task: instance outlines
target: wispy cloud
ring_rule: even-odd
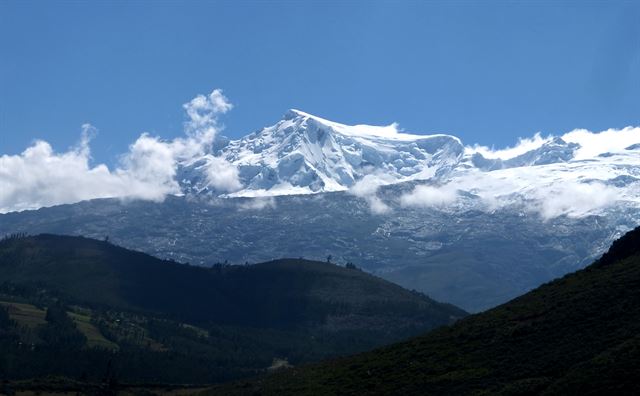
[[[64,152],[56,152],[48,142],[38,140],[19,155],[0,155],[0,212],[30,209],[90,199],[111,197],[160,201],[168,194],[181,193],[179,183],[175,180],[178,164],[207,154],[219,130],[218,117],[233,108],[221,90],[215,90],[207,96],[199,95],[184,106],[188,119],[185,125],[186,136],[167,141],[155,136],[144,133],[130,146],[128,152],[121,156],[117,167],[112,170],[103,164],[92,165],[90,143],[97,130],[91,125],[83,125],[81,139],[77,145]],[[221,191],[233,191],[241,188],[237,169],[222,158],[206,155],[206,178],[209,186]]]
[[[383,174],[368,174],[352,186],[349,191],[351,194],[363,199],[367,202],[372,213],[377,214],[385,214],[390,212],[391,208],[378,197],[377,193],[380,187],[380,186],[388,184],[392,182],[391,176]]]
[[[276,209],[276,201],[274,197],[257,197],[255,198],[248,198],[242,201],[238,204],[238,208],[242,210],[255,210],[272,209]]]
[[[519,138],[518,142],[515,146],[499,149],[489,148],[488,146],[476,145],[466,147],[466,152],[470,154],[479,153],[488,158],[495,158],[505,160],[516,157],[530,151],[538,148],[553,138],[551,136],[543,137],[539,132],[530,138]]]
[[[413,190],[400,196],[400,204],[405,207],[445,209],[449,209],[456,205],[464,206],[463,201],[468,198],[458,192],[471,192],[478,202],[474,203],[473,208],[490,212],[512,206],[518,207],[532,213],[536,213],[545,220],[561,216],[576,217],[583,217],[613,204],[622,198],[620,189],[597,182],[582,182],[571,180],[549,184],[531,185],[530,188],[522,187],[524,181],[514,182],[508,178],[499,177],[489,174],[482,174],[478,172],[475,176],[458,178],[446,184],[437,186],[425,185],[416,186]]]
[[[451,204],[455,202],[457,198],[457,191],[455,183],[440,186],[418,185],[412,191],[402,196],[400,200],[401,205],[411,207],[443,207]]]
[[[617,188],[605,185],[599,182],[585,183],[570,181],[540,188],[532,191],[531,194],[532,201],[529,209],[539,213],[545,219],[549,219],[564,215],[571,217],[582,217],[591,213],[596,210],[604,208],[614,203],[619,198],[619,192]]]

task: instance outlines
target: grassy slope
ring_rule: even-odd
[[[110,350],[117,351],[119,348],[118,344],[106,339],[97,327],[91,323],[91,315],[68,312],[68,314],[74,322],[77,328],[87,339],[87,348],[102,348]]]
[[[10,316],[14,320],[20,325],[30,328],[34,328],[40,325],[46,324],[45,315],[46,317],[46,311],[29,304],[4,301],[0,301],[0,305],[6,308]]]
[[[46,325],[46,311],[31,304],[12,302],[14,301],[0,301],[0,306],[5,307],[9,314],[10,318],[20,325],[30,329],[37,329],[38,326]],[[90,314],[83,314],[72,312],[67,313],[72,319],[80,332],[87,338],[87,346],[103,348],[111,350],[118,350],[118,345],[106,339],[96,327],[91,322],[91,318]]]
[[[640,227],[617,241],[603,258],[587,268],[544,285],[535,290],[487,312],[468,317],[449,327],[439,329],[420,337],[374,351],[313,366],[290,370],[258,380],[234,384],[211,390],[215,394],[313,395],[412,394],[473,395],[490,394],[517,395],[544,394],[640,394],[640,296]]]

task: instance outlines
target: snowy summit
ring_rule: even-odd
[[[428,179],[448,171],[460,161],[464,152],[464,147],[458,138],[448,135],[418,135],[399,132],[395,124],[384,126],[357,125],[349,126],[331,121],[294,109],[287,112],[278,123],[235,141],[231,141],[221,150],[220,155],[238,168],[243,188],[228,195],[248,197],[314,193],[347,190],[368,174],[377,174],[395,182],[417,179]]]

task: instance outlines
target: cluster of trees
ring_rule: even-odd
[[[0,242],[8,241],[25,238],[29,236],[27,235],[29,234],[22,232],[18,233],[14,233],[7,235],[3,236],[0,240]]]
[[[45,344],[53,348],[57,348],[64,351],[75,350],[82,349],[85,345],[87,340],[85,335],[80,332],[71,318],[67,315],[67,309],[59,304],[48,306],[46,313],[46,317],[47,325],[41,327],[38,335]]]

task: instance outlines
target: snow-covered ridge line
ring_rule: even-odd
[[[444,134],[432,134],[426,135],[406,133],[398,130],[398,123],[393,123],[386,126],[377,126],[364,124],[350,125],[343,124],[332,121],[295,109],[290,109],[285,114],[284,119],[293,119],[297,117],[309,118],[329,127],[335,131],[344,134],[354,136],[360,136],[370,138],[379,138],[404,141],[410,141],[424,139],[428,139],[432,137],[448,137],[456,140],[461,144],[460,139],[452,135]]]
[[[408,181],[421,181],[414,190],[397,198],[401,206],[434,207],[449,210],[469,209],[490,210],[517,205],[549,218],[563,215],[580,217],[603,212],[615,204],[640,206],[640,127],[594,133],[584,130],[576,130],[560,136],[543,137],[539,134],[530,139],[522,139],[517,146],[501,150],[492,150],[482,146],[465,147],[458,138],[448,135],[419,135],[399,132],[397,126],[344,125],[297,110],[289,110],[278,123],[235,141],[231,141],[220,152],[221,157],[238,168],[243,188],[221,197],[269,197],[283,195],[297,195],[348,190],[366,201],[374,213],[384,214],[392,209],[377,196],[378,187]]]
[[[351,190],[358,183],[368,183],[377,186],[415,180],[426,180],[441,185],[462,177],[468,181],[475,172],[482,172],[484,181],[491,172],[509,169],[509,184],[515,188],[509,193],[523,193],[521,189],[514,187],[523,183],[532,188],[541,183],[547,185],[565,180],[575,182],[587,181],[586,174],[596,172],[598,180],[609,184],[607,175],[633,181],[638,177],[635,170],[639,165],[640,128],[629,128],[594,133],[584,130],[576,130],[560,136],[542,137],[539,133],[530,139],[521,139],[517,146],[496,151],[482,146],[464,146],[458,137],[444,134],[424,135],[412,134],[399,131],[397,126],[346,125],[291,108],[277,123],[237,140],[230,141],[217,153],[220,157],[237,168],[242,187],[230,193],[218,194],[200,183],[194,191],[211,193],[227,197],[257,197],[307,194]],[[503,186],[496,193],[509,194]],[[495,178],[502,179],[504,172],[495,173]],[[596,162],[586,167],[585,161]],[[192,182],[187,188],[194,192]],[[466,183],[464,188],[475,189]],[[361,186],[354,191],[364,190]]]
[[[245,197],[302,194],[347,190],[368,175],[374,174],[389,183],[418,179],[429,179],[446,173],[461,161],[464,151],[461,141],[456,137],[442,134],[430,135],[419,135],[400,132],[395,124],[387,126],[346,125],[327,120],[298,110],[293,109],[288,111],[278,123],[237,140],[231,141],[219,151],[220,157],[237,167],[243,188],[225,195],[229,197],[240,196]],[[196,187],[199,192],[207,188]]]

